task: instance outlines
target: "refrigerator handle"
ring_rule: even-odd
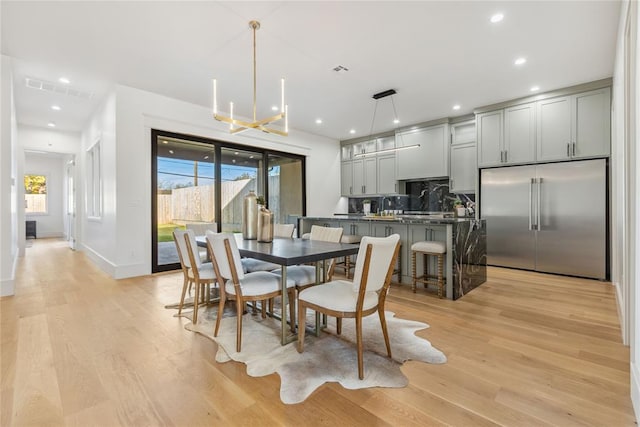
[[[568,143],[567,144],[567,157],[570,157],[571,156],[570,151],[570,145],[572,144]]]
[[[530,178],[529,195],[529,231],[534,230],[534,226],[532,222],[533,212],[532,214],[533,208],[533,187],[534,189],[535,178]]]
[[[541,223],[541,196],[543,179],[541,176],[537,181],[538,183],[537,194],[536,221],[536,228],[539,232],[542,228]]]

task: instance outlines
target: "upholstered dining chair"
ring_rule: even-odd
[[[305,288],[316,284],[316,270],[315,266],[307,265],[296,265],[287,267],[287,277],[295,281],[298,292]],[[309,236],[309,240],[340,243],[343,233],[343,228],[337,226],[336,228],[313,225]],[[327,280],[331,280],[335,266],[335,260],[331,259],[327,268]],[[271,271],[275,274],[281,274],[280,269]]]
[[[363,355],[362,318],[378,312],[388,356],[392,357],[384,310],[385,301],[400,246],[398,233],[385,238],[363,237],[356,261],[353,283],[340,280],[328,282],[321,286],[312,287],[304,290],[298,294],[298,317],[299,321],[297,351],[303,353],[305,332],[304,321],[308,308],[337,318],[336,330],[337,334],[341,334],[342,318],[355,318],[357,347],[358,373],[360,379],[364,379]]]
[[[237,326],[236,351],[241,352],[242,336],[242,320],[245,302],[264,301],[281,295],[281,277],[268,272],[243,273],[240,254],[233,234],[207,232],[206,237],[208,247],[211,254],[215,273],[220,279],[220,296],[219,309],[214,332],[217,337],[226,300],[236,300]],[[288,292],[291,323],[293,330],[295,321],[294,301],[295,295],[295,282],[287,279],[286,286]],[[283,305],[281,315],[285,316],[286,309]]]
[[[204,223],[188,223],[185,225],[186,229],[190,229],[193,230],[196,236],[204,236],[208,230],[216,232],[217,230],[217,222],[206,222]],[[208,253],[206,248],[198,248],[198,249],[202,262],[208,261]]]
[[[178,313],[180,315],[184,304],[185,295],[188,287],[195,283],[195,289],[193,303],[194,307],[193,312],[193,324],[197,323],[198,307],[200,303],[200,296],[208,300],[210,292],[210,285],[215,282],[216,277],[211,263],[203,263],[198,250],[195,234],[193,230],[182,230],[176,229],[173,233],[184,277],[183,285]]]
[[[279,268],[279,265],[265,261],[260,260],[253,258],[242,258],[242,265],[245,272],[270,271]],[[294,224],[274,224],[274,238],[293,238]]]

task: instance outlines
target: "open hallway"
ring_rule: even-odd
[[[15,296],[1,298],[1,426],[20,425],[185,425],[445,425],[633,425],[635,420],[629,393],[629,348],[622,345],[613,288],[607,283],[489,267],[487,282],[458,301],[441,300],[419,291],[414,296],[409,287],[392,287],[386,307],[400,317],[427,322],[432,328],[419,332],[447,355],[449,362],[440,366],[408,361],[402,369],[411,380],[408,388],[347,390],[336,384],[324,385],[301,405],[283,405],[279,399],[279,376],[253,378],[246,375],[243,363],[215,363],[216,344],[183,328],[188,319],[174,317],[163,305],[178,301],[183,278],[180,272],[115,281],[93,265],[82,253],[71,251],[62,240],[38,239],[19,262]]]

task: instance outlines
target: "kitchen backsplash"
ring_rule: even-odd
[[[399,195],[355,198],[349,198],[348,213],[363,213],[363,202],[368,199],[371,203],[371,213],[377,213],[383,210],[405,211],[438,212],[449,212],[453,211],[453,203],[458,198],[465,203],[470,202],[475,203],[475,194],[463,194],[457,195],[449,192],[449,180],[445,179],[441,180],[434,180],[414,181],[406,183],[406,195]]]

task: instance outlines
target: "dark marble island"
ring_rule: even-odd
[[[399,264],[402,284],[411,284],[411,244],[421,240],[435,240],[444,242],[447,247],[445,270],[447,298],[455,300],[463,296],[486,281],[486,221],[472,218],[448,218],[441,215],[409,215],[391,218],[367,217],[360,215],[337,215],[333,217],[304,217],[299,219],[298,227],[300,234],[308,232],[312,225],[342,227],[345,234],[355,234],[363,236],[385,236],[389,234],[398,233],[401,237],[401,248]],[[421,260],[418,260],[418,271],[421,272]],[[430,268],[430,273],[435,272],[435,268]]]

